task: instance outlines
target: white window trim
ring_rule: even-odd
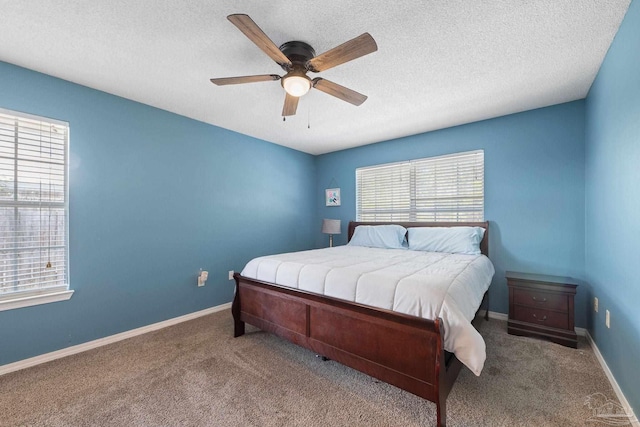
[[[21,297],[16,297],[6,300],[0,301],[0,311],[4,311],[9,310],[44,304],[68,300],[71,298],[74,292],[73,290],[63,290],[65,291],[51,292],[46,292],[41,294]]]
[[[68,122],[11,110],[0,108],[0,112],[9,115],[17,115],[28,119],[39,120],[45,120],[51,123],[67,126],[67,131],[66,152],[67,158],[64,170],[65,201],[64,206],[66,218],[65,255],[67,281],[65,285],[25,292],[18,292],[0,297],[0,312],[10,310],[68,300],[73,296],[74,290],[70,289],[69,282],[70,273],[69,268],[69,166],[70,144],[70,131]]]

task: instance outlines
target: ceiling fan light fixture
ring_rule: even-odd
[[[282,85],[286,92],[290,95],[296,97],[300,97],[306,94],[310,90],[311,86],[311,81],[306,75],[302,74],[289,74],[282,79]]]

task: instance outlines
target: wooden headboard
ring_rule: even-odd
[[[355,228],[359,225],[384,225],[395,224],[400,225],[406,228],[413,227],[459,227],[463,226],[472,227],[481,227],[485,229],[484,237],[480,244],[481,253],[487,256],[489,255],[489,221],[481,222],[360,222],[350,221],[348,228],[348,241],[350,241],[353,235]]]

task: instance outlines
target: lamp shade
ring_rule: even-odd
[[[323,219],[322,228],[322,233],[327,234],[333,235],[336,234],[341,234],[341,221],[336,219]]]

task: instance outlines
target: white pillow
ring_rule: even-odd
[[[348,244],[352,246],[361,246],[378,248],[401,249],[407,249],[403,244],[405,239],[406,229],[399,225],[379,225],[377,226],[357,226],[351,239]]]
[[[408,242],[410,250],[436,252],[476,255],[481,254],[480,243],[484,235],[485,229],[481,227],[412,227],[408,229]]]

